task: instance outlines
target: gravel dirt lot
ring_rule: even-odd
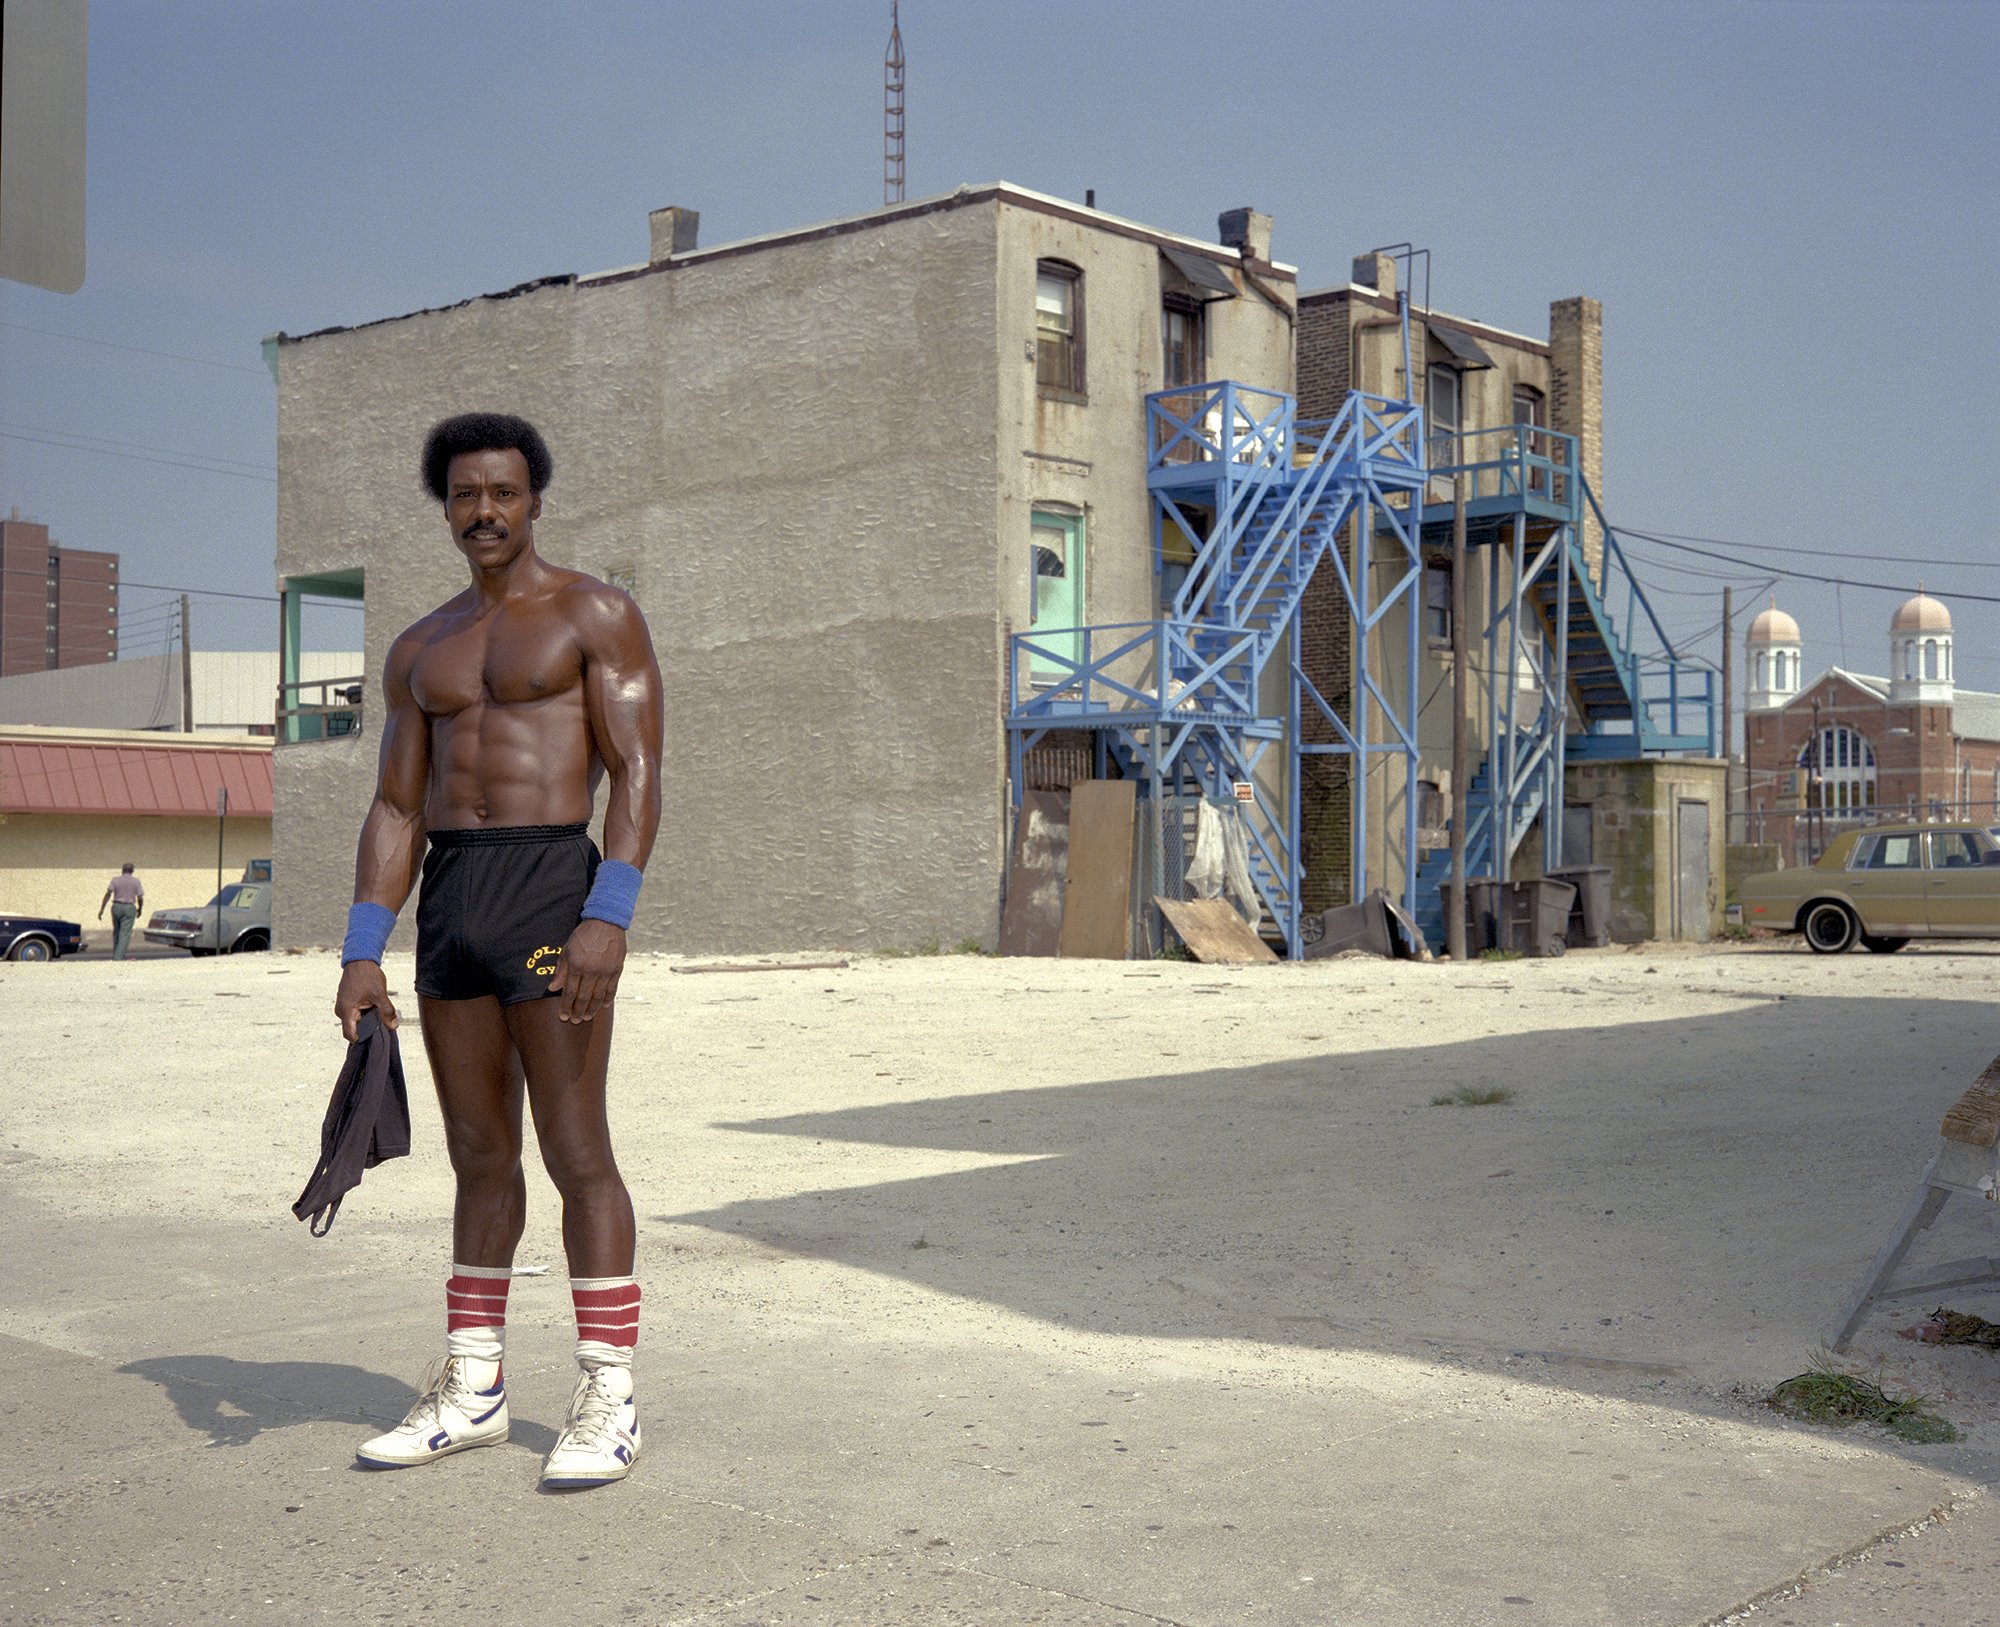
[[[522,1261],[551,1271],[515,1284],[508,1357],[514,1440],[399,1475],[355,1471],[353,1443],[402,1411],[440,1343],[451,1187],[410,1002],[405,1031],[417,1150],[369,1175],[324,1241],[290,1218],[341,1053],[328,954],[0,967],[0,1411],[0,1622],[1037,1623],[1700,1624],[1713,1622],[1990,1624],[2000,1567],[2000,1354],[1898,1338],[1930,1305],[1876,1313],[1850,1352],[1852,1370],[1928,1394],[1965,1438],[1935,1447],[1784,1421],[1760,1397],[1811,1362],[1824,1324],[1889,1230],[1936,1142],[1939,1115],[2000,1048],[1992,1007],[2000,956],[1985,946],[1827,959],[1767,945],[1576,952],[1561,960],[1417,966],[1359,959],[1239,970],[1186,964],[856,957],[844,969],[705,974],[665,956],[634,961],[617,1008],[613,1125],[640,1216],[642,1462],[624,1485],[569,1499],[534,1490],[569,1391],[571,1324],[552,1192],[536,1173]],[[1993,1216],[1956,1199],[1911,1263],[1994,1253]],[[1514,1093],[1491,1106],[1431,1105],[1461,1085]],[[1991,1287],[1948,1301],[2000,1321]]]

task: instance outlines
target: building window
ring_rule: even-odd
[[[1798,767],[1807,773],[1809,806],[1836,811],[1858,810],[1872,805],[1875,801],[1877,770],[1875,754],[1866,738],[1852,729],[1839,725],[1823,728],[1815,738],[1809,738],[1799,753]]]
[[[1452,637],[1451,609],[1452,605],[1452,564],[1448,556],[1428,556],[1424,565],[1424,627],[1427,640],[1432,644],[1450,645]]]
[[[1198,302],[1170,294],[1163,300],[1162,323],[1164,363],[1164,386],[1170,390],[1204,383],[1206,372],[1204,309]]]
[[[1030,626],[1032,635],[1031,678],[1045,682],[1068,676],[1081,656],[1081,626],[1084,620],[1083,575],[1083,515],[1051,508],[1035,508],[1031,518],[1031,585]]]
[[[1518,430],[1517,446],[1525,457],[1533,459],[1550,459],[1553,453],[1547,436],[1534,432],[1548,427],[1546,402],[1540,391],[1525,385],[1515,385],[1512,396],[1512,420]],[[1526,480],[1527,490],[1535,496],[1550,496],[1550,471],[1537,467],[1529,467]]]
[[[1083,277],[1080,269],[1059,261],[1038,261],[1036,291],[1037,359],[1037,385],[1042,391],[1081,397],[1086,393],[1084,360]]]
[[[1760,652],[1756,657],[1755,680],[1755,687],[1762,691],[1770,688],[1771,666],[1771,658],[1769,652]],[[1780,668],[1779,686],[1782,687],[1782,668]]]
[[[1426,389],[1426,409],[1431,447],[1430,461],[1433,467],[1452,464],[1462,461],[1456,439],[1461,427],[1461,376],[1455,368],[1434,364],[1428,369]]]

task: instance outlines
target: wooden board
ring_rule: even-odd
[[[1224,898],[1176,902],[1157,896],[1154,901],[1197,960],[1208,964],[1238,964],[1276,961],[1278,957]]]
[[[1055,956],[1059,948],[1069,836],[1069,801],[1067,793],[1056,791],[1027,791],[1017,820],[1000,932],[999,953],[1004,956]]]
[[[1948,1111],[1943,1120],[1941,1130],[1945,1138],[1982,1148],[1991,1148],[2000,1142],[2000,1059],[1996,1059]]]
[[[1068,865],[1058,954],[1064,957],[1127,959],[1131,935],[1131,888],[1137,784],[1128,780],[1078,782],[1071,789]]]

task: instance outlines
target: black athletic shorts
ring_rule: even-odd
[[[584,824],[430,830],[417,914],[416,992],[425,997],[452,1000],[494,996],[505,1006],[545,996],[593,882],[601,858]]]

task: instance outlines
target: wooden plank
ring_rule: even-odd
[[[1219,898],[1178,902],[1157,896],[1154,901],[1198,961],[1210,964],[1237,964],[1275,962],[1278,957],[1225,898]]]
[[[1058,954],[1072,958],[1127,959],[1131,934],[1131,878],[1136,805],[1136,783],[1128,780],[1078,782],[1071,790],[1069,853]]]
[[[1069,796],[1065,791],[1031,791],[1025,792],[1015,831],[998,951],[1002,956],[1055,956],[1059,949],[1069,837]]]
[[[698,974],[766,972],[848,969],[850,962],[842,960],[795,963],[718,963],[669,967],[672,973],[689,975]]]
[[[1980,1148],[1990,1148],[2000,1143],[2000,1059],[1996,1059],[1946,1113],[1942,1122],[1941,1133],[1945,1138]]]

